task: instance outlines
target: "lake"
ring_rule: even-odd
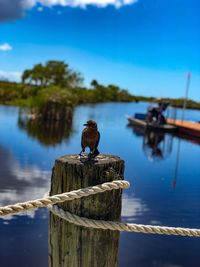
[[[195,228],[200,228],[200,145],[196,142],[169,135],[157,135],[153,132],[146,134],[140,129],[128,127],[125,115],[131,115],[137,112],[145,112],[148,103],[108,103],[102,104],[80,106],[76,108],[72,125],[52,128],[51,126],[45,128],[23,123],[23,116],[17,107],[0,106],[0,206],[42,197],[49,190],[51,173],[55,159],[65,154],[75,154],[80,152],[80,137],[83,125],[88,119],[93,119],[98,122],[98,127],[101,133],[101,139],[99,147],[100,152],[118,155],[125,160],[125,177],[131,184],[130,189],[123,191],[122,221],[132,223]],[[15,266],[26,267],[43,267],[48,266],[48,212],[45,208],[35,211],[7,217],[0,219],[0,257],[1,267],[11,267]],[[119,267],[126,267],[132,266],[141,267],[193,267],[200,266],[200,256],[199,252],[200,238],[153,235],[138,233],[121,233],[120,237],[119,258]],[[188,110],[185,115],[187,119],[196,121],[200,120],[200,111]],[[177,116],[181,116],[180,109]]]

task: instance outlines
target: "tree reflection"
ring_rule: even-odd
[[[46,146],[54,146],[61,143],[63,141],[68,139],[72,131],[72,122],[70,121],[53,121],[35,120],[31,120],[26,117],[28,116],[24,116],[22,112],[21,114],[20,112],[18,120],[18,124],[19,128],[26,131],[30,137],[36,139],[42,144]]]

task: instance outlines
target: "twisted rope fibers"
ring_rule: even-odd
[[[33,209],[38,208],[47,207],[48,205],[52,205],[63,202],[81,198],[100,193],[107,191],[119,189],[124,189],[130,187],[129,182],[120,180],[114,180],[116,181],[109,182],[94,186],[89,187],[82,189],[72,191],[52,196],[48,196],[43,198],[29,201],[23,203],[19,203],[2,207],[0,207],[0,217],[21,212],[24,211]]]
[[[84,217],[80,217],[64,210],[55,205],[56,206],[48,206],[48,207],[52,213],[67,221],[76,225],[91,228],[106,230],[133,232],[151,234],[172,235],[183,236],[196,237],[200,237],[200,229],[196,229],[184,228],[176,227],[156,226],[150,225],[134,224],[117,222],[100,220],[89,219]]]

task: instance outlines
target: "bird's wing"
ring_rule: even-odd
[[[99,144],[100,138],[100,133],[98,131],[98,137],[97,141],[95,145],[95,148],[96,150]]]

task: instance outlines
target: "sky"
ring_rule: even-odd
[[[0,77],[6,77],[12,80],[19,80],[20,76],[24,69],[30,68],[37,63],[44,63],[48,60],[64,60],[73,69],[81,72],[85,79],[84,85],[89,86],[91,80],[96,79],[103,84],[116,84],[134,94],[161,97],[184,97],[188,70],[191,74],[191,80],[189,94],[190,98],[200,101],[200,18],[199,14],[200,6],[200,0],[74,0],[0,0]]]

